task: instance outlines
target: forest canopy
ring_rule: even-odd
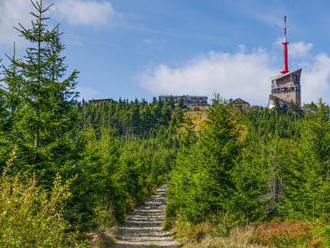
[[[174,103],[173,99],[162,100],[153,97],[152,101],[138,100],[79,101],[77,89],[79,70],[67,71],[61,27],[51,25],[48,14],[53,5],[47,6],[42,0],[32,1],[33,9],[30,26],[17,25],[16,30],[25,40],[27,45],[24,56],[17,57],[14,45],[13,53],[2,65],[0,87],[0,222],[0,247],[85,247],[88,243],[87,233],[123,223],[126,214],[141,204],[161,185],[167,182],[166,228],[172,228],[183,223],[193,227],[206,223],[212,225],[227,224],[220,234],[228,236],[233,228],[272,220],[279,221],[294,220],[307,221],[318,228],[311,237],[301,242],[305,244],[317,237],[325,248],[328,243],[330,208],[330,108],[320,100],[317,104],[312,103],[300,109],[296,106],[282,107],[278,105],[273,109],[258,107],[240,108],[216,95],[210,107],[196,108]],[[197,115],[206,117],[199,121]]]

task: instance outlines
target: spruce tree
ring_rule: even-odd
[[[52,161],[60,159],[58,155],[68,148],[65,144],[69,142],[70,136],[76,121],[76,115],[73,110],[77,95],[75,90],[77,71],[75,71],[65,78],[63,78],[66,74],[66,67],[64,64],[64,57],[61,56],[64,47],[60,40],[59,27],[51,28],[47,25],[47,20],[50,18],[45,15],[53,5],[45,6],[43,0],[31,1],[33,8],[32,15],[31,27],[25,27],[20,24],[16,29],[19,33],[30,45],[26,50],[25,56],[22,59],[10,58],[10,67],[4,68],[5,80],[8,89],[7,102],[10,109],[10,114],[13,121],[13,137],[17,138],[14,142],[20,145],[21,149],[25,151],[26,163],[33,164],[38,167],[42,166],[44,161]]]
[[[330,128],[329,109],[320,101],[317,112],[310,112],[304,122],[305,129],[302,135],[301,141],[293,147],[294,152],[290,153],[288,157],[283,161],[281,177],[283,181],[285,194],[284,205],[279,207],[282,213],[290,217],[319,218],[329,218],[330,206],[330,200],[329,196],[330,188]]]
[[[17,62],[16,55],[16,47],[14,42],[13,50],[13,54],[10,58],[7,54],[7,58],[11,61],[10,66],[6,67],[2,64],[2,76],[0,88],[0,112],[1,117],[0,130],[0,138],[1,142],[0,151],[0,157],[2,164],[9,159],[8,155],[14,147],[18,136],[19,136],[14,124],[17,121],[13,113],[17,111],[18,106],[21,104],[20,101],[19,96],[23,90],[20,85],[21,78],[17,72],[16,63]]]
[[[196,142],[198,138],[195,131],[195,126],[190,118],[186,117],[182,124],[182,128],[178,134],[180,138],[180,148],[177,155],[176,159],[176,163],[170,175],[170,179],[167,184],[167,194],[168,202],[166,206],[166,225],[170,226],[175,218],[181,213],[181,211],[187,208],[187,203],[188,193],[190,189],[191,185],[191,177],[194,171],[194,164],[192,163],[193,155],[197,150]]]
[[[200,222],[208,219],[212,216],[216,216],[220,213],[225,213],[229,212],[233,204],[233,194],[235,191],[235,183],[232,177],[232,173],[235,167],[235,162],[240,152],[239,130],[234,112],[230,111],[230,107],[217,96],[209,110],[207,124],[201,135],[200,139],[196,145],[191,149],[191,153],[184,159],[182,165],[187,167],[182,175],[178,175],[177,179],[180,180],[175,187],[178,188],[183,187],[183,196],[180,197],[182,217],[189,222]],[[193,137],[190,131],[187,136],[188,140]]]

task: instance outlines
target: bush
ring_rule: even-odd
[[[72,231],[71,227],[67,221],[63,218],[64,203],[70,196],[69,189],[70,181],[63,183],[59,175],[54,179],[53,186],[49,192],[37,185],[37,177],[29,177],[23,172],[15,176],[9,176],[5,173],[9,171],[4,169],[0,182],[0,247],[18,247],[22,248],[33,247],[57,247],[61,248],[72,247],[83,247],[82,243],[78,241],[78,237],[77,232]]]

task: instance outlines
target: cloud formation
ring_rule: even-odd
[[[325,103],[329,104],[330,102],[330,58],[326,53],[321,53],[312,58],[311,63],[305,66],[305,71],[302,72],[302,98],[303,102],[307,103],[311,101],[317,102],[319,98],[322,98]]]
[[[0,0],[0,43],[11,43],[19,40],[18,33],[13,27],[18,25],[19,21],[23,25],[29,24],[30,17],[29,13],[31,8],[30,7],[30,1],[24,0]]]
[[[181,67],[175,68],[171,68],[165,64],[160,65],[152,71],[143,74],[141,82],[142,87],[154,93],[163,94],[179,94],[206,95],[212,98],[215,93],[219,93],[226,98],[235,98],[239,97],[261,104],[267,101],[267,93],[269,90],[269,77],[277,73],[269,66],[271,59],[268,53],[262,49],[258,49],[248,53],[241,49],[237,54],[211,52],[202,58],[198,58],[190,61]]]
[[[205,56],[191,60],[179,67],[172,67],[162,64],[151,70],[143,73],[140,83],[140,86],[156,94],[165,94],[180,95],[184,94],[201,95],[206,95],[213,98],[214,93],[219,93],[226,98],[242,98],[247,100],[254,104],[262,105],[266,106],[268,102],[268,96],[270,92],[270,77],[279,74],[280,68],[276,68],[273,62],[271,53],[261,49],[257,49],[247,52],[243,49],[239,49],[239,52],[231,53],[211,52]],[[321,97],[329,104],[330,96],[330,59],[328,55],[324,54],[320,54],[313,56],[300,50],[301,47],[306,46],[311,50],[313,45],[299,42],[295,52],[299,58],[303,66],[302,81],[302,101],[306,103],[314,101]]]
[[[290,57],[297,58],[301,58],[305,57],[310,54],[312,47],[313,49],[313,44],[311,43],[305,43],[301,41],[299,42],[294,42],[290,44],[289,43],[289,47],[288,52]]]
[[[55,14],[57,18],[66,20],[69,24],[74,25],[86,25],[97,26],[106,24],[111,17],[115,15],[115,12],[110,2],[106,1],[85,0],[86,1],[80,0],[60,0],[54,5]]]
[[[110,2],[106,1],[86,0],[57,0],[51,10],[52,12],[52,17],[57,21],[63,20],[68,22],[71,25],[80,25],[97,26],[106,24],[111,17],[115,15],[115,12]],[[12,43],[14,40],[19,41],[18,32],[13,27],[18,25],[19,21],[24,26],[30,25],[31,17],[29,13],[32,9],[31,4],[29,0],[0,0],[0,43]],[[46,3],[51,1],[45,1]]]
[[[80,100],[84,99],[86,100],[91,99],[98,98],[100,94],[100,92],[92,88],[78,86],[77,89],[77,90],[80,94],[79,96]]]

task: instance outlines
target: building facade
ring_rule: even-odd
[[[185,95],[181,96],[160,96],[160,99],[163,101],[169,100],[172,98],[175,104],[178,104],[179,100],[182,99],[184,105],[187,106],[208,106],[208,97],[204,96],[194,96]]]
[[[245,108],[249,108],[250,106],[250,104],[246,101],[240,98],[238,98],[234,100],[233,99],[232,104],[235,106]]]
[[[271,78],[271,93],[269,99],[269,108],[273,108],[275,106],[276,98],[278,98],[280,105],[288,105],[292,103],[296,104],[297,106],[301,106],[301,86],[300,81],[302,68],[294,71],[279,75]]]

